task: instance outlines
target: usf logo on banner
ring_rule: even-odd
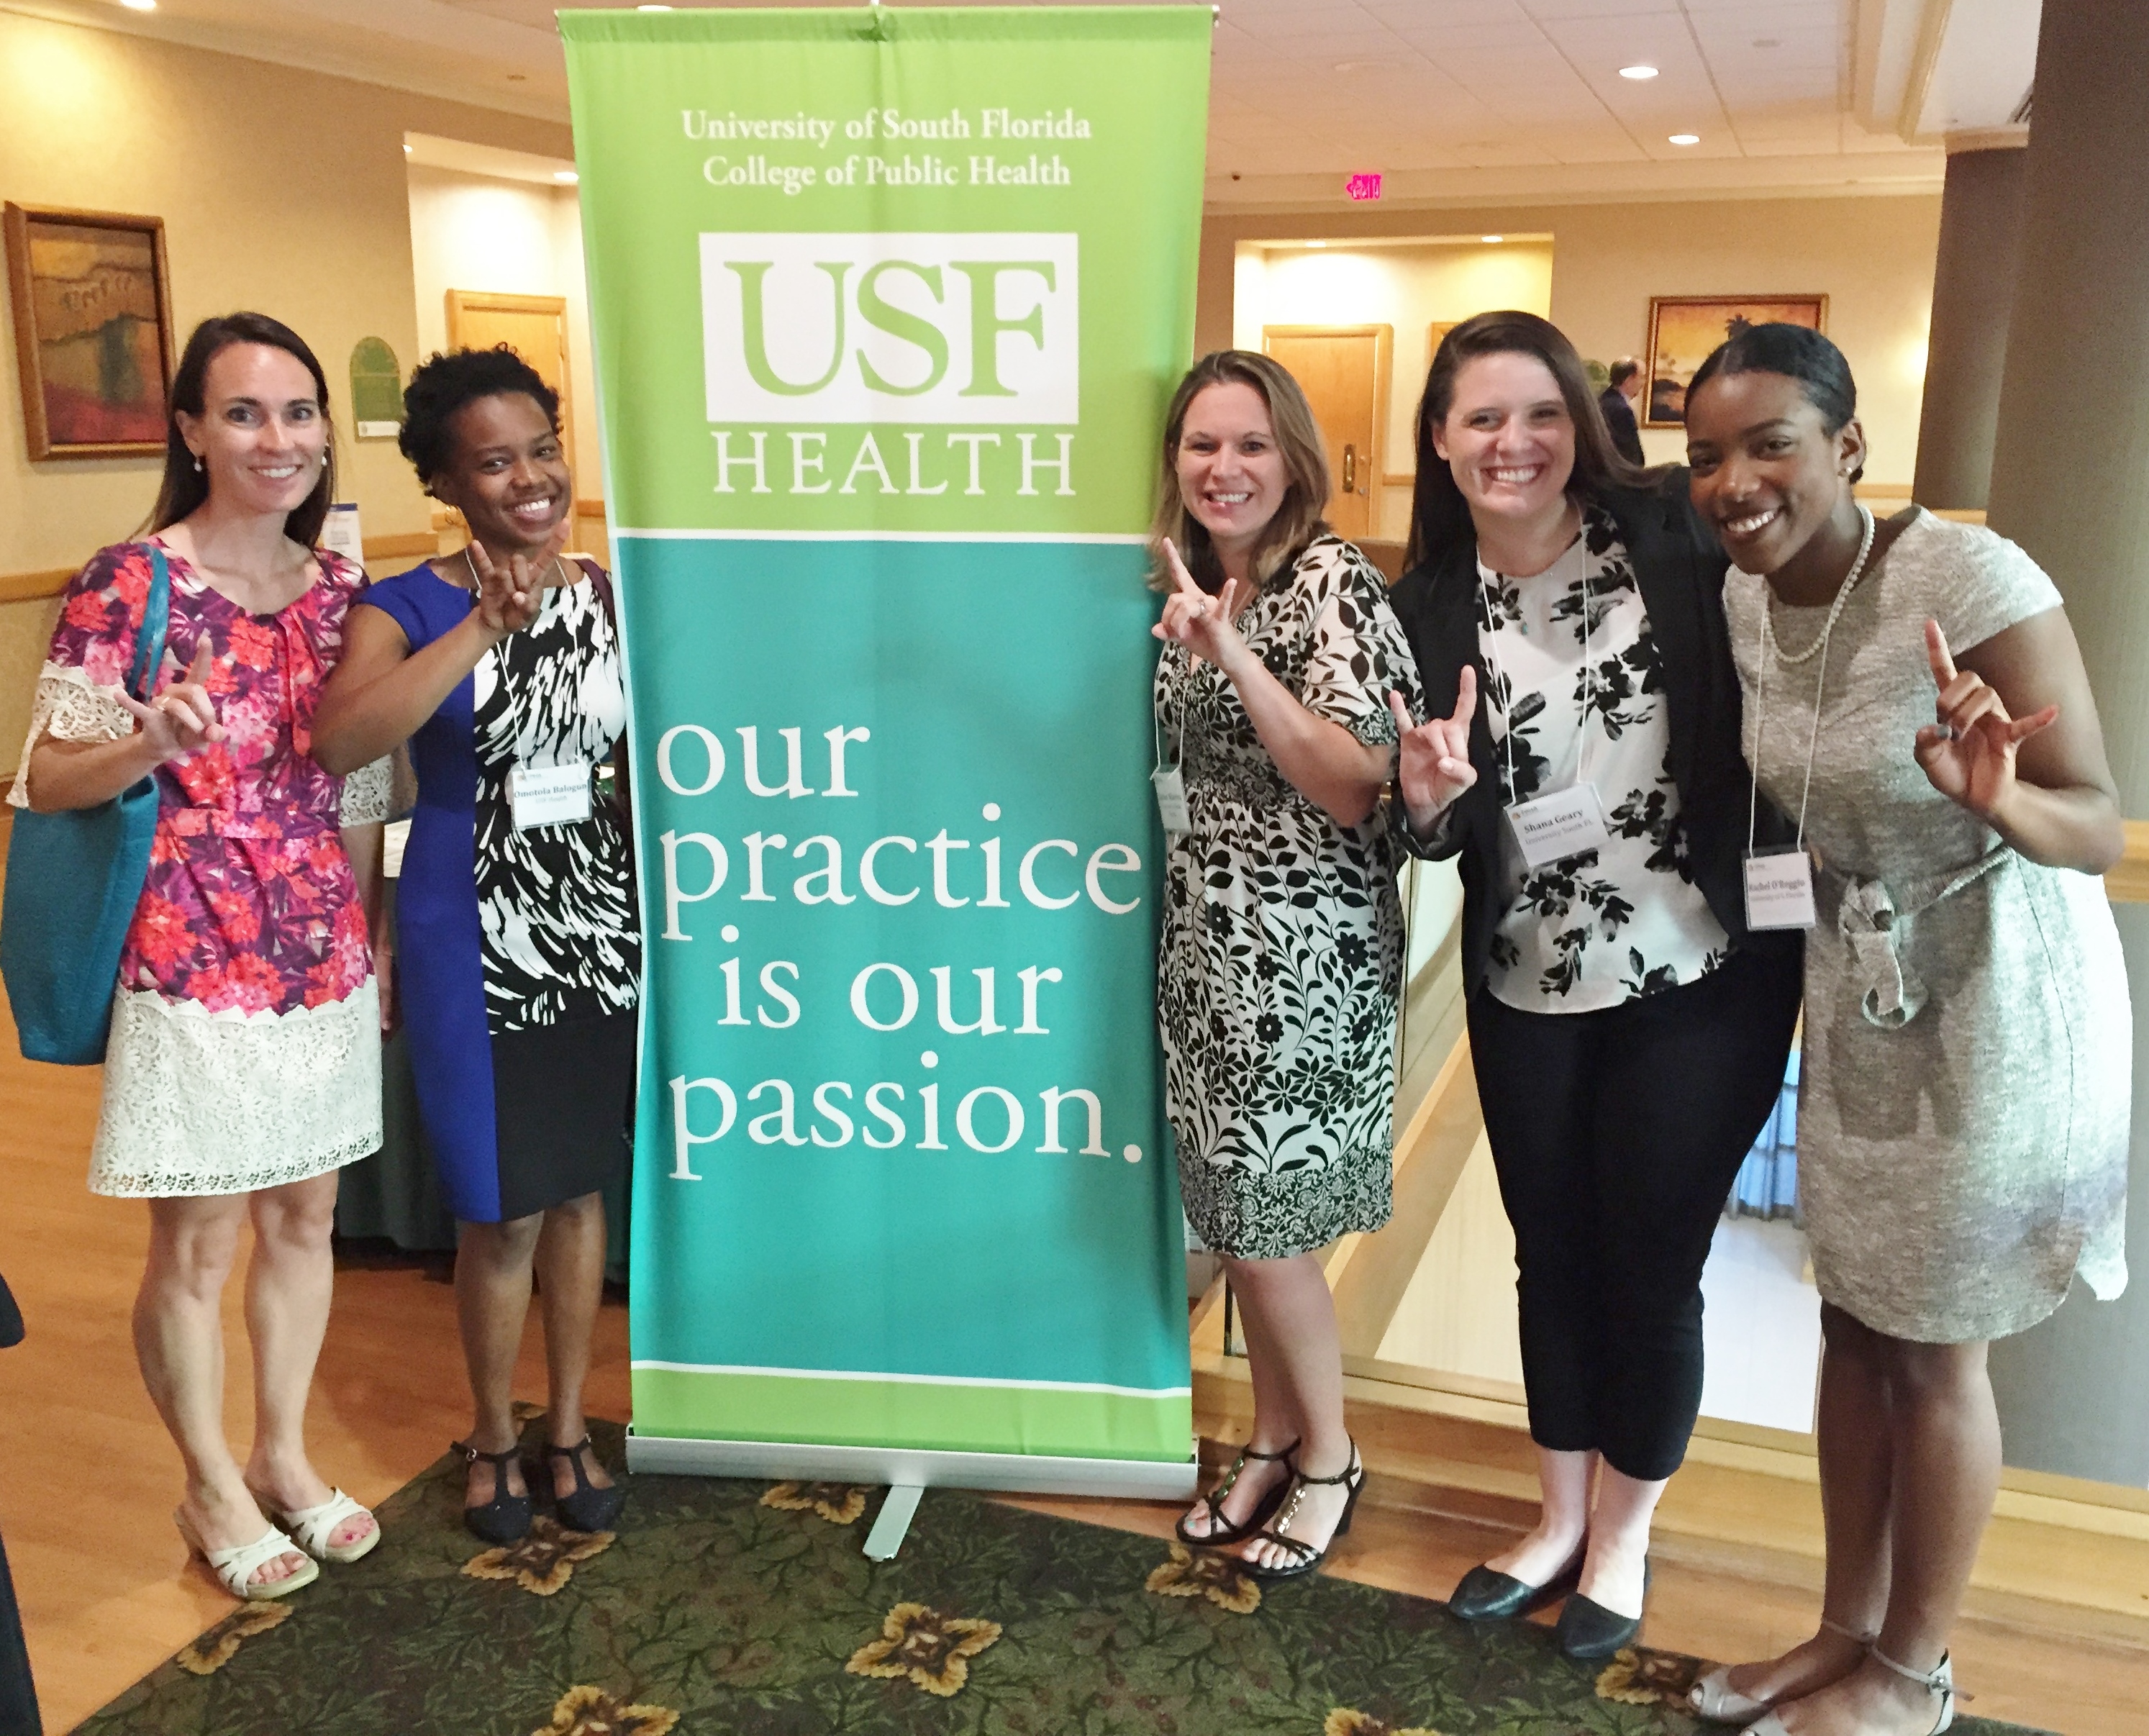
[[[1152,598],[1142,585],[1162,410],[1190,350],[1211,15],[1195,7],[564,13],[616,559],[632,695],[636,823],[648,947],[632,1235],[633,1462],[637,1467],[1166,1494],[1191,1489],[1190,1401],[1178,1200],[1160,1110],[1153,999],[1160,846],[1149,790]]]

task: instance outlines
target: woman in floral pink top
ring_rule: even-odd
[[[122,954],[90,1177],[93,1191],[149,1200],[151,1247],[133,1316],[144,1381],[187,1465],[179,1527],[235,1596],[278,1597],[316,1577],[313,1559],[354,1560],[379,1540],[374,1517],[315,1472],[303,1443],[304,1412],[333,1287],[330,1236],[340,1168],[381,1143],[379,1014],[362,895],[343,828],[382,818],[385,766],[338,780],[309,757],[312,717],[363,571],[314,545],[334,492],[325,376],[304,341],[276,321],[246,313],[206,322],[193,334],[174,380],[164,480],[148,541],[102,550],[72,582],[41,679],[29,740],[10,800],[48,811],[91,807],[154,775],[160,803],[150,868]],[[223,1434],[220,1296],[248,1219],[256,1235],[248,1284],[258,1405],[256,1440],[243,1470]],[[152,544],[164,551],[170,578],[164,671],[147,705],[123,687],[152,587]],[[379,827],[352,833],[371,874]]]

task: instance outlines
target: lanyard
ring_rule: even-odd
[[[1485,635],[1484,649],[1500,693],[1504,725],[1501,737],[1507,777],[1507,805],[1512,805],[1517,798],[1512,750],[1514,697],[1497,647],[1501,632],[1494,618],[1493,599],[1488,571],[1480,562],[1479,598],[1484,611]],[[1583,693],[1577,720],[1576,784],[1586,783],[1582,762],[1586,747],[1587,722],[1593,706],[1593,666],[1591,656],[1592,611],[1591,573],[1586,558],[1580,583],[1583,627]]]
[[[1802,652],[1787,655],[1778,649],[1778,655],[1787,666],[1802,663],[1819,655],[1820,665],[1817,676],[1814,717],[1810,732],[1797,824],[1796,848],[1802,849],[1811,781],[1816,755],[1829,640],[1840,614],[1865,570],[1874,542],[1876,526],[1872,512],[1860,506],[1862,532],[1859,553],[1832,602],[1819,638]],[[1749,856],[1754,853],[1757,826],[1759,772],[1765,713],[1765,686],[1771,637],[1769,594],[1764,577],[1762,583],[1757,644],[1755,718],[1753,747],[1750,755]]]

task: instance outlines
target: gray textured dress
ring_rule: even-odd
[[[1916,729],[1932,720],[1935,689],[1923,642],[1923,622],[1935,618],[1958,653],[2062,601],[2051,581],[2021,549],[1991,532],[1919,515],[1856,587],[1830,643],[1805,832],[1823,864],[1816,883],[1819,926],[1808,936],[1798,1152],[1802,1206],[1821,1296],[1878,1331],[1907,1340],[1941,1344],[2003,1336],[2026,1329],[2056,1308],[2076,1272],[2104,1300],[2125,1287],[2124,1221],[2131,1094],[2131,1016],[2120,943],[2101,879],[2031,863],[1930,784],[1913,757]],[[1820,636],[1826,611],[1770,605],[1764,580],[1733,569],[1724,596],[1745,704],[1745,746],[1761,787],[1791,816],[1799,814],[1821,658],[1785,663]],[[1758,753],[1755,702],[1764,606],[1772,621]]]

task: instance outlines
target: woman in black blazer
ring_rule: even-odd
[[[1702,1390],[1701,1272],[1735,1171],[1776,1104],[1799,999],[1796,933],[1749,933],[1742,901],[1745,851],[1785,839],[1781,816],[1754,798],[1740,749],[1740,699],[1719,597],[1726,558],[1691,510],[1683,472],[1644,473],[1617,455],[1573,345],[1536,315],[1502,311],[1463,321],[1438,346],[1420,410],[1409,570],[1391,599],[1419,666],[1432,721],[1407,729],[1399,756],[1397,832],[1415,854],[1460,859],[1468,1029],[1489,1143],[1516,1239],[1522,1351],[1543,1493],[1541,1523],[1521,1544],[1465,1576],[1450,1604],[1466,1620],[1520,1615],[1566,1595],[1558,1642],[1571,1658],[1609,1656],[1639,1630],[1653,1509],[1686,1449]]]

